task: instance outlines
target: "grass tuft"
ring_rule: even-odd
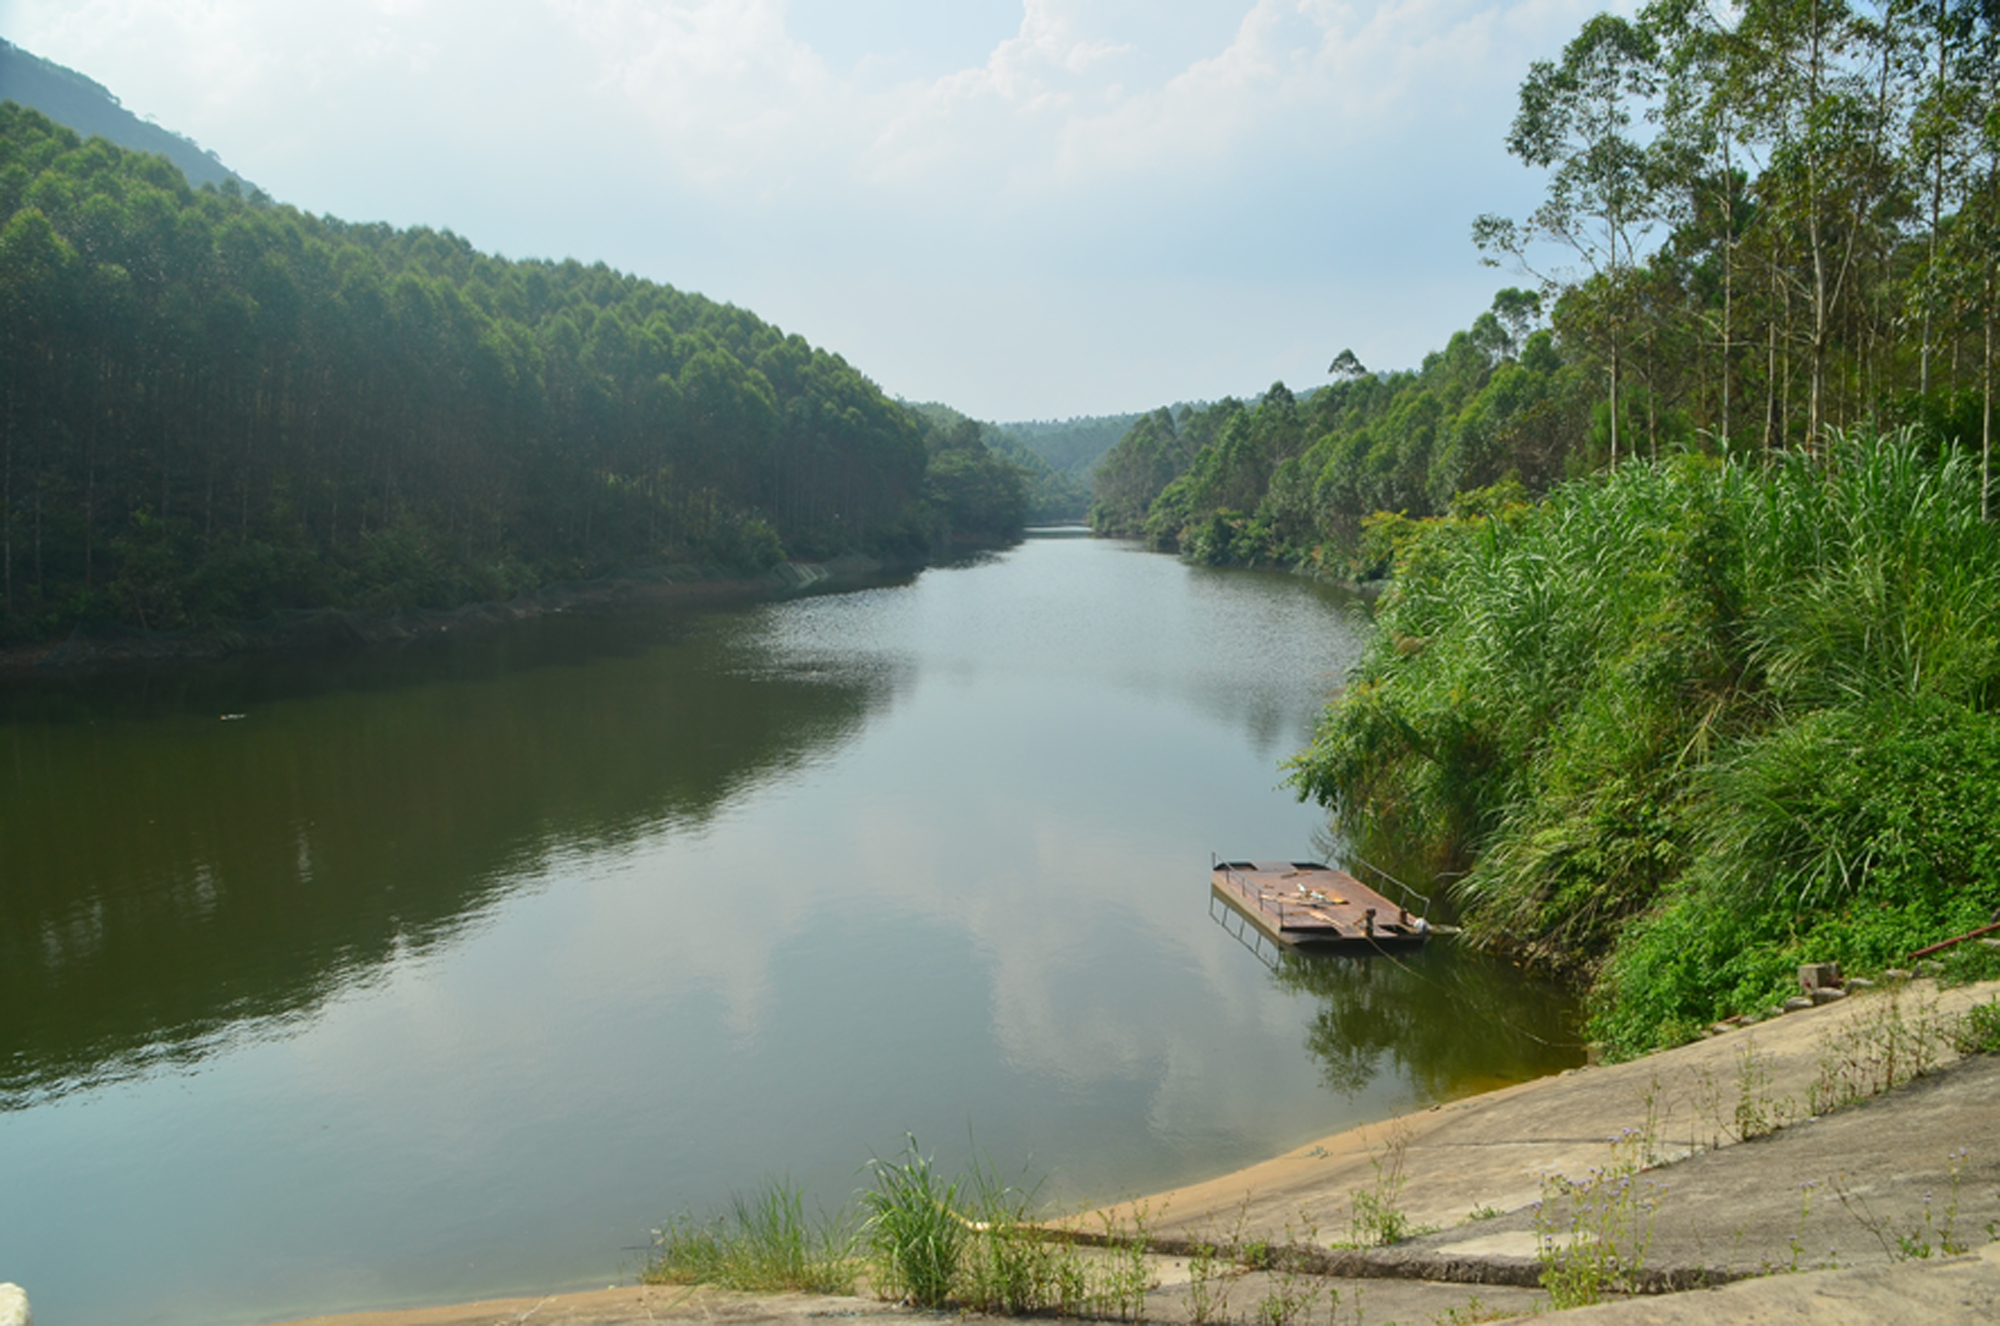
[[[847,1221],[838,1216],[813,1220],[806,1215],[802,1190],[788,1180],[773,1180],[753,1196],[733,1195],[728,1214],[705,1222],[682,1216],[655,1232],[655,1254],[641,1276],[648,1283],[705,1284],[742,1291],[851,1294],[856,1286],[855,1239]]]
[[[958,1274],[968,1223],[953,1208],[958,1199],[958,1184],[940,1179],[930,1157],[923,1155],[914,1136],[908,1134],[902,1156],[896,1161],[870,1160],[874,1186],[862,1195],[867,1215],[867,1237],[881,1279],[878,1288],[891,1295],[904,1297],[917,1306],[935,1310],[949,1301]]]

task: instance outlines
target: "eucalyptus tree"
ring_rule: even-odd
[[[1748,165],[1755,165],[1754,146],[1744,140],[1741,114],[1728,92],[1726,76],[1734,34],[1706,0],[1653,0],[1642,12],[1642,19],[1661,42],[1661,60],[1666,79],[1655,153],[1662,178],[1667,181],[1668,209],[1676,224],[1677,245],[1691,257],[1712,248],[1719,267],[1719,308],[1700,308],[1697,314],[1710,328],[1717,352],[1715,433],[1726,441],[1734,435],[1736,354],[1739,344],[1737,273],[1741,240],[1754,215],[1754,204],[1747,195]]]
[[[784,544],[820,557],[855,548],[920,557],[926,456],[920,428],[847,363],[745,313],[595,265],[499,260],[448,232],[343,223],[228,190],[192,190],[169,163],[80,138],[37,113],[0,101],[0,641],[50,635],[85,614],[160,628],[322,604],[388,610],[506,596],[535,584],[677,559],[759,567]]]
[[[1926,12],[1924,87],[1910,119],[1909,156],[1926,173],[1928,224],[1924,259],[1915,272],[1910,295],[1922,321],[1922,390],[1928,395],[1936,318],[1976,321],[1981,400],[1982,511],[1990,516],[1990,462],[1992,447],[1996,262],[2000,262],[2000,0],[1934,0]]]
[[[1657,183],[1649,149],[1637,126],[1653,114],[1662,78],[1657,40],[1646,27],[1615,15],[1600,14],[1588,20],[1557,61],[1536,61],[1520,90],[1518,111],[1505,142],[1509,152],[1530,167],[1550,171],[1546,198],[1524,223],[1486,213],[1473,223],[1473,241],[1496,263],[1495,253],[1509,255],[1553,292],[1567,288],[1578,325],[1602,345],[1608,360],[1611,466],[1616,468],[1620,451],[1620,393],[1633,295],[1631,280],[1640,246],[1656,220]],[[1585,267],[1582,276],[1543,275],[1529,264],[1528,249],[1543,240],[1566,246]]]
[[[1724,94],[1739,108],[1746,130],[1769,154],[1756,187],[1774,225],[1767,230],[1765,257],[1778,295],[1788,310],[1794,298],[1804,303],[1807,326],[1788,338],[1806,348],[1808,388],[1805,441],[1816,446],[1827,419],[1829,354],[1869,261],[1891,248],[1907,181],[1892,145],[1899,110],[1893,67],[1899,30],[1888,10],[1878,20],[1858,12],[1845,0],[1743,0],[1726,51]]]

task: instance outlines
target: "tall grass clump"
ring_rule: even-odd
[[[1907,435],[1835,437],[1822,455],[1790,454],[1764,462],[1686,455],[1564,485],[1537,506],[1492,517],[1432,522],[1404,547],[1375,641],[1294,768],[1295,785],[1330,806],[1354,839],[1462,872],[1453,894],[1474,941],[1568,971],[1593,983],[1594,1033],[1626,1051],[1680,1039],[1716,1017],[1767,1002],[1799,960],[1837,960],[1863,971],[1986,919],[2000,900],[2000,538],[1980,517],[1977,467]]]
[[[944,1181],[910,1135],[902,1155],[895,1161],[871,1160],[873,1186],[862,1195],[867,1215],[866,1233],[881,1279],[876,1287],[888,1295],[904,1297],[921,1308],[939,1308],[951,1298],[969,1225],[955,1208],[959,1198],[959,1183]]]
[[[853,1293],[856,1281],[853,1231],[841,1217],[808,1218],[802,1189],[787,1180],[775,1180],[752,1196],[732,1195],[728,1214],[706,1222],[683,1216],[655,1233],[655,1253],[641,1277],[650,1283],[702,1284],[753,1292]]]
[[[859,1229],[842,1217],[809,1222],[800,1190],[786,1182],[773,1183],[752,1197],[733,1196],[728,1214],[705,1222],[686,1217],[654,1233],[657,1251],[641,1277],[649,1282],[704,1284],[756,1292],[852,1293],[862,1278],[875,1293],[931,1310],[947,1307],[1005,1315],[1042,1315],[1127,1320],[1141,1319],[1153,1281],[1143,1215],[1091,1232],[1100,1248],[1086,1250],[1074,1231],[1042,1224],[1033,1215],[1034,1189],[1013,1187],[976,1156],[969,1174],[947,1181],[910,1136],[897,1159],[870,1161],[871,1185],[860,1194],[864,1220]]]

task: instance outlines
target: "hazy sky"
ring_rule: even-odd
[[[1374,369],[1412,366],[1516,279],[1479,265],[1467,229],[1479,211],[1527,212],[1542,181],[1506,154],[1501,141],[1529,61],[1555,55],[1598,4],[1574,0],[318,0],[0,0],[0,36],[103,82],[132,110],[195,139],[283,202],[345,218],[447,227],[500,254],[597,260],[743,307],[844,356],[894,395],[946,401],[978,417],[1007,420],[1143,409],[1172,401],[1315,385],[1345,345]]]

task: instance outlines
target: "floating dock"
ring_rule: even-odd
[[[1429,902],[1412,892],[1399,904],[1342,871],[1317,862],[1215,862],[1212,867],[1212,893],[1269,938],[1284,947],[1372,949],[1405,948],[1422,945],[1434,931],[1424,914]]]

